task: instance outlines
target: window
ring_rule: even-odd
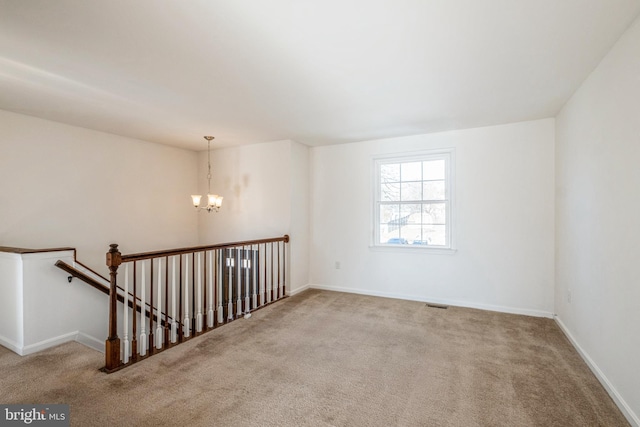
[[[452,165],[453,149],[419,153],[411,156],[377,158],[374,162],[375,178],[374,200],[374,245],[390,246],[401,245],[406,247],[451,249],[452,185]]]

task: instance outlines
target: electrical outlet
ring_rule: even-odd
[[[339,261],[336,261],[335,264],[335,269],[340,269],[341,267],[341,265]]]

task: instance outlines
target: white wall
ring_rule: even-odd
[[[311,154],[312,175],[311,184],[312,211],[311,226],[310,280],[312,286],[348,291],[547,316],[553,314],[554,219],[554,119],[548,119],[508,125],[314,148]],[[372,224],[372,156],[449,147],[456,149],[455,239],[457,252],[450,254],[438,254],[419,251],[370,248]]]
[[[69,283],[67,279],[68,274],[55,267],[55,261],[61,260],[69,264],[74,263],[74,250],[19,254],[0,252],[0,320],[0,344],[22,355],[28,354],[69,341],[76,340],[103,352],[108,330],[108,297],[76,279]]]
[[[106,274],[105,255],[111,243],[118,243],[123,253],[192,245],[197,244],[197,216],[193,211],[189,197],[197,182],[197,153],[89,130],[4,111],[0,111],[0,224],[0,245],[31,248],[60,247],[77,247],[79,259],[91,267]]]
[[[558,320],[621,407],[631,422],[640,425],[640,285],[640,263],[638,259],[640,243],[640,120],[640,21],[637,19],[557,116],[556,129],[556,230],[556,283],[555,304]]]
[[[308,147],[292,141],[291,148],[291,163],[290,167],[291,181],[291,199],[290,234],[291,238],[290,245],[291,266],[290,270],[292,287],[292,292],[300,291],[306,288],[309,282],[309,254],[310,220],[310,151]]]
[[[279,142],[257,144],[214,150],[211,155],[212,171],[212,192],[224,196],[223,206],[218,213],[207,213],[201,210],[198,214],[200,233],[200,245],[283,236],[289,232],[290,216],[290,190],[291,186],[290,175],[290,141],[277,141]],[[207,151],[199,153],[198,182],[199,194],[207,194]]]
[[[224,197],[223,206],[218,213],[199,212],[200,245],[277,237],[287,234],[291,236],[290,250],[291,260],[289,267],[289,291],[300,289],[308,284],[308,179],[308,147],[293,141],[280,141],[213,150],[211,155],[212,171],[211,191]],[[207,194],[207,152],[199,152],[199,181],[198,194]]]
[[[69,264],[73,265],[73,250],[64,252],[46,252],[22,255],[23,262],[24,338],[24,345],[21,354],[29,354],[67,341],[76,340],[104,352],[104,343],[108,334],[108,296],[96,290],[78,279],[74,279],[70,284],[67,280],[68,274],[54,266],[58,258]]]
[[[24,344],[23,321],[22,258],[19,254],[12,253],[0,252],[0,344],[18,353]]]

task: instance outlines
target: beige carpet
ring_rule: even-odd
[[[70,403],[72,426],[178,425],[183,426],[598,426],[628,426],[618,409],[552,320],[458,308],[433,309],[422,303],[314,290],[310,290],[255,312],[251,319],[234,322],[112,375],[99,372],[104,356],[73,342],[31,356],[20,357],[0,346],[0,403]]]

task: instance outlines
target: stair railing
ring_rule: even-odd
[[[289,235],[281,237],[124,255],[119,252],[117,244],[112,244],[107,255],[107,265],[110,271],[109,310],[109,331],[105,346],[105,372],[112,372],[158,353],[241,317],[250,317],[252,312],[286,296],[286,279]],[[125,294],[129,299],[128,304],[119,305],[118,301]],[[136,311],[132,301],[146,309]],[[118,334],[119,330],[122,334],[122,341]]]

